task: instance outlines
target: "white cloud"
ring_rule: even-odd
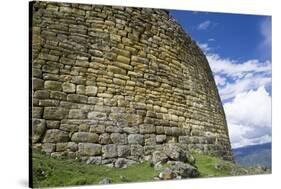
[[[253,59],[245,61],[239,61],[227,58],[223,58],[212,52],[214,49],[210,47],[208,43],[198,43],[199,47],[205,52],[207,58],[214,76],[215,81],[221,98],[224,104],[224,108],[228,125],[231,143],[233,148],[249,145],[259,144],[271,141],[271,95],[265,88],[271,87],[271,73],[272,69],[271,65],[271,61],[261,61],[257,59]]]
[[[245,62],[240,63],[234,60],[221,58],[219,55],[215,54],[207,54],[207,58],[211,67],[211,68],[214,73],[225,74],[228,76],[234,77],[238,77],[242,75],[240,74],[244,75],[250,72],[256,72],[254,73],[263,72],[271,72],[271,64],[269,61],[263,62],[258,61],[260,60],[249,60]]]
[[[230,137],[233,148],[242,147],[240,146],[258,144],[271,141],[271,97],[262,85],[256,90],[252,90],[238,94],[233,101],[224,104],[224,108],[228,124]]]
[[[260,54],[263,54],[266,58],[270,58],[271,57],[272,43],[272,28],[271,19],[272,18],[268,17],[261,22],[260,27],[260,32],[263,38],[259,46]]]
[[[210,51],[211,50],[211,46],[210,48],[209,45],[206,43],[201,43],[197,42],[197,44],[200,48],[203,52],[204,50],[204,53],[206,53]]]
[[[214,75],[216,76],[214,78],[217,85],[218,86],[224,86],[226,83],[226,78],[222,77],[218,75]]]
[[[211,38],[207,40],[210,42],[217,41],[213,38]]]
[[[249,91],[250,90],[256,89],[262,86],[271,86],[271,61],[260,62],[259,60],[250,60],[243,62],[238,62],[234,60],[221,58],[218,54],[207,53],[207,58],[209,62],[211,68],[215,77],[215,80],[219,88],[219,92],[222,100],[228,100],[235,97],[237,94]]]
[[[197,30],[205,30],[210,26],[211,22],[210,20],[207,20],[201,23],[197,26]]]

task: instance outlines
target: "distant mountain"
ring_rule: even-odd
[[[260,166],[272,169],[271,168],[272,158],[271,160],[272,144],[270,143],[265,143],[263,144],[247,146],[239,148],[233,149],[232,150],[234,157],[236,163],[241,165],[244,166],[250,167],[253,166]]]

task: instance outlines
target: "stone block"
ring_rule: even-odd
[[[111,142],[110,135],[108,133],[104,133],[100,135],[99,138],[99,143],[102,144],[110,144]]]
[[[71,141],[76,142],[85,142],[98,143],[99,137],[100,136],[95,133],[83,132],[77,132],[73,134],[71,138]]]
[[[96,86],[86,86],[86,91],[85,89],[86,95],[91,96],[96,96],[98,89]]]
[[[101,155],[102,151],[101,152],[102,146],[100,144],[86,143],[79,143],[78,146],[78,151],[80,155],[93,156],[97,156]]]
[[[58,107],[45,107],[44,109],[43,118],[45,119],[56,120],[60,120],[66,118],[68,114],[68,110],[66,108]]]
[[[32,118],[40,118],[38,119],[42,118],[43,112],[43,107],[37,107],[33,106],[32,109]]]
[[[63,131],[56,129],[51,129],[47,130],[43,140],[44,143],[54,143],[63,142],[67,142],[69,141],[69,137],[68,132]]]
[[[43,119],[32,119],[32,143],[34,143],[39,142],[45,132],[46,128],[46,121]]]
[[[156,129],[155,131],[155,126],[152,124],[141,124],[140,126],[139,124],[139,129],[141,134],[148,134],[155,133]]]
[[[144,136],[139,134],[130,134],[128,137],[128,143],[131,144],[144,144]]]
[[[72,109],[68,111],[70,112],[69,113],[68,118],[73,119],[86,119],[87,115],[86,117],[86,112],[84,110],[78,109]]]
[[[117,145],[115,144],[110,144],[102,146],[102,151],[103,155],[101,155],[105,158],[114,158],[118,156],[117,151]]]
[[[131,155],[136,157],[140,157],[143,156],[144,152],[143,146],[142,145],[134,144],[135,145],[131,145]]]
[[[106,113],[98,112],[94,112],[96,111],[92,112],[89,112],[88,115],[88,119],[99,120],[106,120],[107,116]]]
[[[87,103],[88,99],[88,97],[83,95],[75,94],[71,94],[67,95],[67,101],[69,101],[79,103]]]
[[[67,82],[65,82],[62,84],[62,88],[63,92],[70,93],[75,93],[75,84]]]
[[[130,151],[131,153],[130,149],[130,146],[128,145],[118,145],[117,149],[118,157],[125,157],[130,156]]]
[[[32,78],[32,89],[35,90],[39,90],[44,88],[44,81],[41,79],[36,78]]]
[[[125,134],[116,133],[112,133],[111,136],[111,141],[115,144],[127,144],[127,135]]]
[[[52,129],[58,129],[60,126],[60,121],[47,120],[46,123],[47,128]]]
[[[60,91],[62,90],[62,83],[57,81],[45,81],[44,84],[44,88],[46,89]]]

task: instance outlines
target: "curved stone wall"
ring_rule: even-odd
[[[32,95],[32,146],[55,156],[65,155],[71,158],[80,157],[85,160],[104,164],[111,163],[120,157],[137,161],[168,143],[174,143],[187,150],[197,150],[218,155],[226,159],[232,159],[231,149],[228,134],[227,125],[223,109],[211,71],[205,56],[195,43],[165,10],[137,8],[102,6],[78,4],[35,2],[33,6],[32,25],[32,78],[33,82]]]

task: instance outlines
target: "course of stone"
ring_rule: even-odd
[[[169,14],[166,10],[143,8],[119,7],[49,2],[34,2],[32,10],[32,120],[32,147],[39,149],[53,156],[60,156],[64,155],[70,158],[80,158],[88,163],[109,164],[114,165],[121,161],[137,162],[143,159],[148,158],[154,153],[161,153],[177,146],[186,151],[194,150],[214,154],[232,161],[232,155],[225,115],[208,61],[200,49]]]

